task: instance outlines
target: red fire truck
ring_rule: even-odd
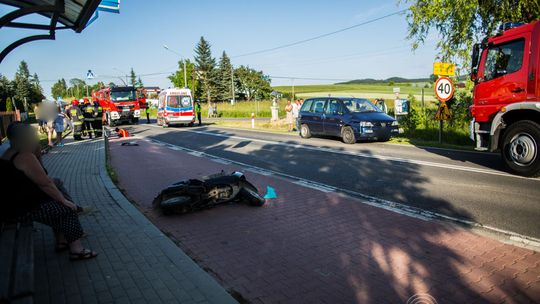
[[[490,151],[500,151],[506,167],[512,172],[519,175],[531,177],[540,176],[540,153],[539,149],[540,139],[540,20],[529,24],[507,23],[502,25],[498,34],[492,37],[486,38],[481,43],[475,44],[473,49],[471,78],[475,83],[473,94],[474,102],[470,109],[473,119],[471,123],[471,138],[475,141],[477,150]]]
[[[117,86],[113,87],[106,87],[93,93],[93,97],[98,100],[103,109],[108,125],[112,126],[123,123],[137,124],[140,116],[140,105],[135,88],[132,86]]]

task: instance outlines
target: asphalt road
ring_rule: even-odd
[[[540,179],[529,179],[511,175],[503,171],[498,154],[459,151],[370,142],[347,145],[336,139],[320,138],[302,139],[296,134],[279,134],[227,129],[209,126],[190,128],[169,128],[165,129],[147,125],[127,127],[135,134],[232,160],[299,177],[336,187],[462,219],[540,239]]]

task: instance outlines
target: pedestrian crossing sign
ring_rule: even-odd
[[[92,70],[88,70],[87,73],[87,79],[94,79],[95,77],[94,72],[93,74]]]
[[[450,110],[446,102],[441,102],[435,115],[435,119],[440,121],[445,120],[450,120],[452,115]]]

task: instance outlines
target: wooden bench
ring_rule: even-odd
[[[0,303],[33,303],[34,285],[34,262],[33,239],[33,223],[14,223],[8,224],[0,223]]]

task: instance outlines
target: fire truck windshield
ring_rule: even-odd
[[[114,102],[119,102],[132,101],[136,100],[136,95],[134,90],[131,90],[127,91],[112,91],[110,92],[111,100]]]

